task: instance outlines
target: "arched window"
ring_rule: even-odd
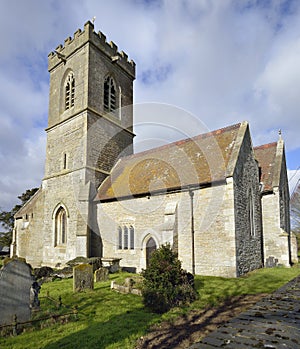
[[[129,227],[130,237],[130,249],[134,249],[134,230],[133,226],[131,226]]]
[[[67,240],[67,215],[65,209],[61,206],[57,211],[55,217],[55,246],[60,245],[66,244]]]
[[[134,232],[134,228],[131,224],[129,227],[125,225],[123,227],[119,226],[118,227],[118,249],[128,250],[129,249],[134,250],[135,246]]]
[[[72,72],[70,72],[67,77],[65,87],[65,110],[69,109],[74,106],[75,92],[75,81],[74,76]]]
[[[112,79],[113,78],[109,76],[105,79],[104,84],[104,110],[108,112],[114,112],[116,108],[116,90],[114,80]]]
[[[122,234],[123,236],[122,229],[119,225],[118,230],[118,248],[121,249],[122,249],[122,243],[123,241]]]
[[[125,225],[124,230],[124,249],[128,249],[128,229]]]

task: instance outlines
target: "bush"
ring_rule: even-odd
[[[163,313],[169,310],[173,307],[178,306],[192,302],[197,298],[197,294],[194,288],[193,275],[184,271],[181,267],[181,263],[169,245],[162,245],[158,250],[153,252],[147,269],[142,271],[142,275],[144,278],[142,290],[143,302],[145,306],[154,312],[159,313]]]

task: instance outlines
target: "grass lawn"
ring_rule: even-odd
[[[166,320],[172,320],[177,316],[193,309],[199,309],[211,305],[215,305],[226,298],[237,295],[263,293],[271,293],[288,281],[300,274],[300,267],[286,268],[261,269],[238,279],[231,279],[216,277],[208,277],[196,276],[195,282],[200,298],[188,307],[174,309],[163,315],[153,314],[143,309],[142,300],[139,296],[120,294],[110,290],[110,283],[113,279],[120,284],[129,274],[123,273],[110,275],[110,281],[101,283],[97,283],[94,290],[74,294],[72,288],[72,279],[51,282],[43,285],[40,293],[41,305],[41,316],[54,309],[44,297],[48,291],[51,297],[57,299],[61,295],[63,304],[71,308],[78,305],[78,320],[60,324],[49,324],[43,329],[30,330],[16,337],[0,338],[0,349],[10,348],[14,349],[39,348],[48,349],[67,348],[74,349],[78,348],[85,349],[89,348],[112,349],[120,348],[125,349],[130,349],[134,348],[136,340],[145,334],[150,325]]]

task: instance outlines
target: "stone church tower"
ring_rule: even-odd
[[[35,217],[35,222],[31,222],[24,228],[29,231],[32,242],[27,243],[26,252],[32,264],[57,265],[79,256],[101,256],[102,252],[101,240],[96,221],[96,212],[93,201],[97,188],[106,177],[119,157],[132,154],[134,135],[132,131],[133,119],[132,107],[133,99],[133,81],[135,77],[135,62],[128,61],[128,57],[123,51],[118,53],[118,48],[113,42],[107,43],[105,35],[94,32],[94,25],[87,21],[83,31],[77,30],[72,38],[67,38],[64,44],[57,47],[48,57],[48,68],[50,75],[49,114],[48,118],[45,175],[36,199],[37,203],[32,208],[34,212],[26,213],[26,217]],[[41,253],[30,251],[30,244],[32,244],[32,250],[36,250],[38,244],[40,239]],[[23,255],[22,251],[15,251],[19,255]],[[32,260],[32,255],[36,255],[36,260]],[[23,242],[16,245],[25,246]],[[22,239],[19,235],[16,240]]]

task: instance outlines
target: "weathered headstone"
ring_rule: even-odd
[[[276,259],[272,256],[271,256],[267,258],[266,261],[266,268],[272,268],[277,266],[278,264],[278,259]]]
[[[0,269],[0,325],[9,324],[11,325],[16,315],[18,322],[25,322],[30,320],[32,304],[31,303],[31,288],[35,282],[35,278],[32,274],[32,269],[30,265],[20,260],[12,260]],[[34,297],[36,306],[38,303],[37,292]]]
[[[73,269],[73,291],[76,292],[80,292],[86,289],[94,289],[94,288],[93,267],[89,264],[82,264],[75,266]]]
[[[107,281],[109,279],[108,274],[109,276],[109,272],[107,268],[102,267],[98,269],[97,269],[94,274],[94,281],[96,282]]]

